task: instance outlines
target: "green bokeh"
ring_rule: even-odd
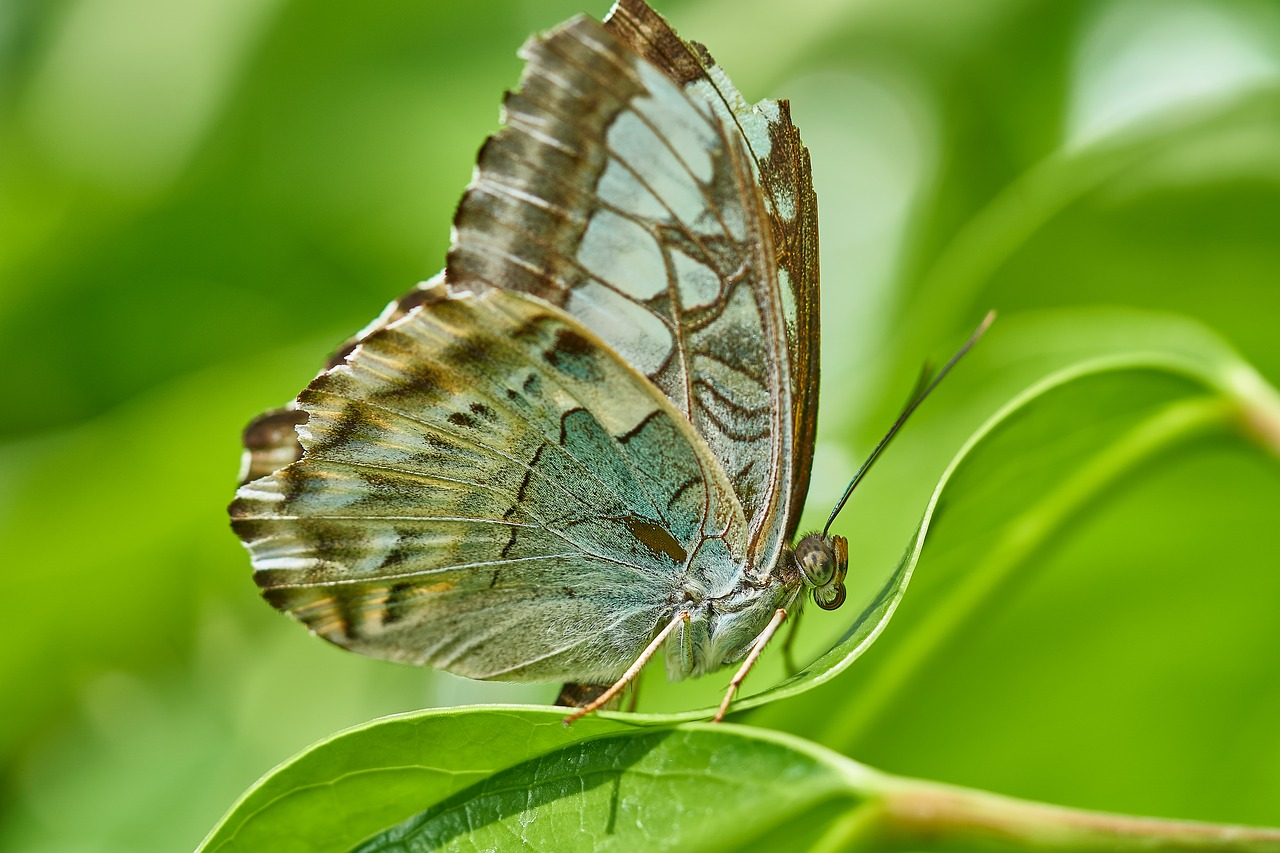
[[[245,420],[294,396],[330,348],[443,261],[453,209],[519,64],[514,51],[527,34],[593,7],[578,0],[316,3],[281,0],[17,0],[0,6],[0,333],[7,354],[0,436],[0,541],[7,598],[0,655],[1,848],[29,850],[191,849],[238,794],[275,763],[334,730],[395,711],[482,701],[549,701],[554,688],[482,684],[356,657],[313,640],[256,599],[245,555],[225,523]],[[1262,0],[972,0],[710,0],[659,4],[684,35],[706,42],[749,99],[786,95],[812,155],[822,214],[824,290],[823,409],[810,519],[819,524],[851,468],[891,417],[924,357],[941,355],[990,306],[1007,319],[1103,304],[1183,313],[1212,326],[1274,383],[1280,382],[1280,5]],[[1273,526],[1280,515],[1280,476],[1273,462],[1241,441],[1200,444],[1143,471],[1061,536],[1035,576],[905,689],[890,712],[856,739],[840,737],[840,713],[857,701],[858,674],[744,719],[808,735],[879,768],[1075,805],[1189,818],[1280,824],[1280,587]],[[841,520],[861,565],[890,566],[902,549],[944,464],[991,405],[982,380],[1004,368],[977,355],[921,414]],[[706,704],[725,678],[668,689],[653,672],[641,700],[658,708]],[[800,647],[812,655],[841,632],[840,615],[809,614]],[[910,592],[884,643],[913,625]],[[928,596],[928,551],[916,579]]]

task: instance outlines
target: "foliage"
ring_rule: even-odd
[[[657,667],[642,684],[642,719],[585,719],[564,735],[552,716],[530,709],[367,720],[400,711],[486,702],[548,702],[555,688],[480,684],[357,658],[311,640],[255,599],[245,556],[224,523],[244,421],[293,395],[332,346],[441,262],[451,214],[526,34],[586,9],[580,1],[316,6],[279,0],[66,0],[4,9],[0,111],[0,328],[11,355],[0,441],[0,519],[9,601],[0,667],[6,781],[0,847],[29,850],[189,849],[270,764],[349,725],[363,727],[317,746],[252,788],[220,830],[305,783],[299,772],[342,752],[378,770],[375,796],[327,790],[278,825],[321,834],[336,802],[369,806],[345,846],[479,784],[528,785],[552,755],[628,768],[577,794],[630,833],[640,811],[665,822],[699,815],[683,840],[731,845],[747,837],[817,840],[886,778],[865,767],[1105,811],[1278,825],[1280,582],[1269,532],[1280,507],[1277,470],[1280,293],[1280,12],[1263,0],[1135,0],[740,4],[726,0],[661,5],[681,31],[706,42],[749,97],[787,96],[813,157],[824,232],[824,386],[810,520],[819,525],[853,467],[890,420],[924,358],[943,355],[990,306],[1002,313],[991,334],[919,414],[841,517],[859,579],[843,611],[806,616],[797,647],[805,672],[788,681],[776,652],[749,678],[736,727],[681,723],[717,700],[724,678],[668,686]],[[845,670],[875,619],[850,627],[858,606],[916,566],[911,584],[879,641]],[[575,800],[548,799],[547,823],[568,827]],[[722,813],[681,795],[712,790]],[[749,768],[760,787],[732,789]]]

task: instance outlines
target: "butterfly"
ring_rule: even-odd
[[[619,0],[602,24],[582,15],[526,42],[520,87],[504,99],[503,128],[487,141],[457,212],[445,270],[392,304],[339,352],[289,407],[261,415],[245,431],[246,471],[230,512],[234,529],[249,549],[262,596],[328,641],[369,656],[431,666],[476,679],[566,683],[586,713],[610,699],[661,648],[672,680],[740,665],[716,717],[722,718],[742,678],[788,614],[797,613],[807,595],[824,610],[841,606],[848,561],[847,541],[824,530],[794,542],[812,464],[819,376],[817,211],[809,158],[784,100],[748,104],[700,44],[684,41],[642,0]]]

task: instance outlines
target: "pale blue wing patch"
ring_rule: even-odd
[[[689,588],[689,574],[727,584],[742,560],[723,544],[745,539],[745,523],[731,490],[677,411],[572,318],[518,294],[493,290],[484,294],[436,295],[367,337],[345,362],[321,375],[297,401],[307,420],[298,430],[306,456],[281,470],[243,486],[232,508],[234,526],[250,548],[264,596],[326,638],[364,654],[432,665],[472,677],[526,680],[614,678],[635,656]],[[714,554],[718,567],[700,565]],[[703,548],[715,536],[717,549]]]

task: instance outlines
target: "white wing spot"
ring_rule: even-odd
[[[685,87],[685,91],[693,98],[707,101],[721,118],[731,127],[736,123],[745,139],[755,160],[767,160],[772,151],[772,139],[769,133],[770,126],[778,123],[782,117],[776,101],[764,100],[754,105],[748,105],[719,67],[715,66],[708,70],[710,81],[703,79],[694,80]]]
[[[565,306],[569,313],[610,343],[625,360],[646,375],[655,372],[669,355],[673,343],[670,331],[661,319],[644,307],[597,282],[588,282],[573,290]],[[665,273],[660,280],[665,282]]]
[[[686,308],[695,308],[710,305],[719,297],[721,290],[721,282],[719,276],[708,266],[678,251],[672,251],[671,256],[682,306]]]
[[[364,546],[364,554],[350,566],[349,573],[356,576],[375,575],[389,557],[400,541],[399,535],[393,531],[378,531],[371,535],[365,536],[361,544]]]
[[[635,64],[642,82],[649,91],[649,95],[635,98],[631,106],[649,121],[667,141],[697,179],[705,184],[710,183],[713,175],[711,152],[719,149],[721,145],[718,135],[708,119],[675,84],[653,66],[638,60]]]
[[[784,320],[789,330],[794,330],[798,316],[798,307],[789,274],[785,268],[779,266],[777,272]]]
[[[765,202],[771,213],[786,222],[794,221],[796,214],[796,206],[795,197],[789,188],[775,187],[772,193],[765,195]]]
[[[617,117],[607,133],[607,144],[613,155],[630,167],[681,222],[693,222],[706,207],[700,184],[691,176],[689,171],[673,152],[635,112],[625,111]]]
[[[665,289],[667,280],[665,266],[660,249],[654,237],[638,223],[602,208],[593,214],[579,246],[578,260],[594,277],[637,299],[649,299]]]
[[[304,571],[315,567],[318,562],[316,558],[310,557],[269,557],[259,554],[255,562],[255,570],[263,572],[268,571]]]
[[[266,479],[251,482],[241,487],[237,492],[237,497],[247,501],[255,501],[266,503],[280,504],[284,502],[284,494],[279,488],[277,481],[273,479]]]
[[[669,212],[645,185],[628,169],[619,161],[611,158],[597,184],[596,193],[601,200],[612,207],[629,211],[635,216],[653,221],[671,221]]]

